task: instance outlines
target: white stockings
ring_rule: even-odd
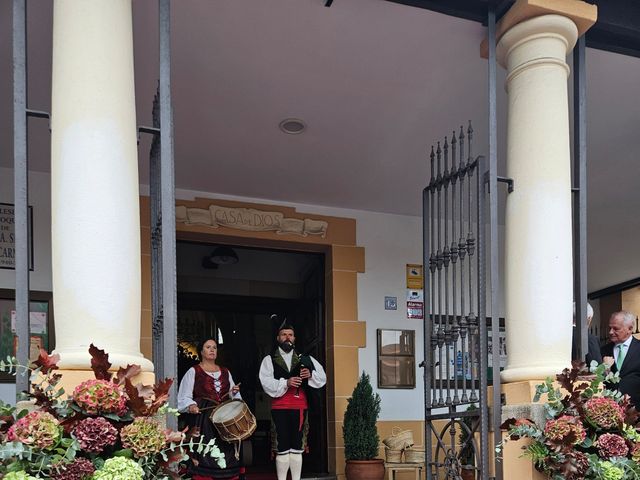
[[[286,453],[277,455],[275,459],[276,464],[277,480],[287,480],[287,471],[291,469],[291,480],[301,480],[302,460],[302,453]]]

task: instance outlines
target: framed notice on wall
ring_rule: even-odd
[[[378,388],[384,388],[410,389],[415,388],[415,330],[377,329],[378,379]]]
[[[30,339],[29,356],[32,361],[37,359],[40,347],[50,352],[54,345],[53,328],[52,294],[48,292],[38,292],[32,291],[30,294],[29,311]],[[2,290],[0,292],[0,358],[16,355],[18,337],[15,335],[16,329],[15,295],[13,290]],[[0,372],[0,382],[14,382],[16,378],[11,375]]]
[[[15,269],[15,211],[14,204],[0,203],[0,268],[5,269]],[[29,242],[28,240],[29,269],[33,271],[33,207],[28,207],[28,220]]]

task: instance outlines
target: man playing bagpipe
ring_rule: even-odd
[[[264,390],[272,399],[271,411],[272,419],[272,449],[275,453],[276,468],[278,480],[287,480],[287,470],[291,470],[292,480],[300,480],[302,467],[302,454],[307,447],[308,421],[308,411],[307,388],[322,388],[326,382],[326,375],[322,366],[310,355],[301,355],[295,351],[295,333],[292,325],[287,324],[285,319],[280,326],[276,337],[277,346],[272,354],[265,357],[262,362],[259,373],[259,378]]]

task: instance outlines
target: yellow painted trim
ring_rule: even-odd
[[[365,251],[363,247],[336,245],[332,245],[332,258],[333,262],[332,267],[333,270],[341,270],[354,271],[362,274],[365,270]]]
[[[333,320],[333,345],[338,346],[353,346],[362,348],[366,347],[366,322]]]
[[[320,236],[281,235],[274,232],[245,231],[221,226],[216,228],[206,225],[177,223],[176,230],[178,239],[214,243],[224,243],[237,245],[320,252],[326,254],[325,271],[326,296],[325,301],[327,314],[326,365],[329,381],[327,385],[327,411],[328,471],[344,479],[344,455],[342,433],[342,420],[346,406],[346,398],[351,395],[359,376],[358,349],[366,346],[366,322],[358,322],[357,297],[357,273],[363,273],[365,268],[365,249],[356,245],[356,221],[352,219],[301,213],[293,208],[274,205],[256,204],[224,200],[199,198],[193,201],[177,200],[176,206],[206,209],[211,204],[235,208],[254,208],[260,210],[281,212],[290,218],[309,218],[328,221],[327,234],[324,238]],[[151,279],[150,252],[148,248],[142,254],[143,307],[141,325],[141,352],[150,359],[152,347],[150,289]],[[150,243],[150,220],[149,197],[140,197],[142,242]]]

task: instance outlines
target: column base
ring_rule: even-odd
[[[93,370],[72,370],[60,369],[55,371],[55,373],[61,374],[62,377],[58,385],[63,388],[66,395],[71,395],[76,386],[87,380],[96,379]],[[153,385],[155,382],[155,375],[151,372],[142,372],[131,379],[133,384],[141,383],[145,385]]]
[[[114,353],[107,351],[109,355],[109,360],[112,365],[112,369],[125,368],[129,365],[136,365],[140,366],[143,372],[150,372],[153,376],[154,368],[153,363],[140,354],[134,354]],[[86,370],[90,369],[91,359],[87,349],[81,352],[68,352],[55,350],[51,353],[56,353],[60,354],[60,361],[57,363],[59,368],[71,371],[74,370]]]
[[[545,379],[548,377],[555,379],[555,376],[570,366],[570,362],[567,363],[563,363],[547,365],[517,367],[511,368],[507,366],[501,373],[501,381],[504,383],[527,381],[534,381],[541,384],[541,381],[535,379]]]
[[[503,475],[505,479],[531,480],[544,480],[548,477],[536,470],[530,458],[522,457],[523,447],[531,443],[531,439],[510,440],[504,443],[507,434],[504,430],[501,434],[503,445],[502,457]],[[536,386],[543,382],[542,380],[528,380],[501,384],[501,389],[505,406],[514,406],[510,408],[503,407],[503,416],[502,421],[506,420],[505,415],[513,415],[513,411],[528,411],[538,413],[538,415],[525,414],[529,416],[544,417],[544,412],[537,412],[543,404],[544,399],[536,403],[532,402],[536,392]],[[490,391],[487,398],[492,399]],[[540,418],[531,418],[535,421]]]
[[[509,440],[504,446],[502,453],[503,473],[504,479],[533,480],[547,480],[548,476],[536,470],[530,458],[522,457],[523,448],[532,442],[530,439],[521,439],[516,441]],[[506,432],[502,432],[502,437],[503,443],[506,436]]]

